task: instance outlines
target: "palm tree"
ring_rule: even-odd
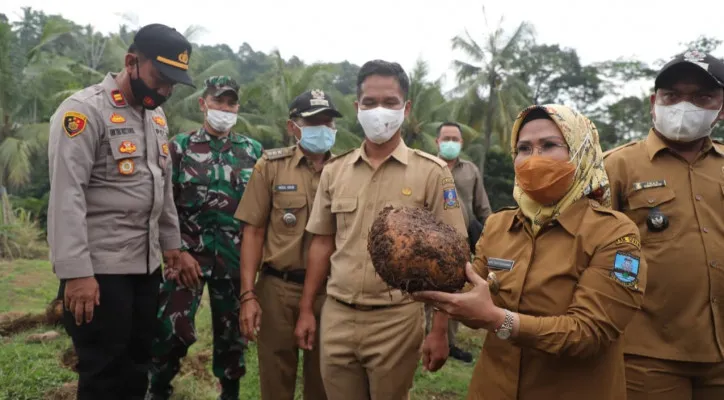
[[[482,105],[482,113],[472,117],[481,119],[483,132],[482,151],[479,158],[479,167],[483,172],[487,152],[491,146],[491,138],[494,131],[499,132],[499,139],[505,139],[506,132],[511,130],[514,115],[526,104],[528,87],[514,75],[516,56],[521,48],[530,44],[533,38],[533,27],[524,21],[509,35],[505,35],[501,20],[496,29],[484,37],[482,45],[466,31],[464,36],[457,36],[452,39],[453,50],[461,50],[471,62],[455,60],[453,64],[457,71],[458,91],[463,93],[465,101],[458,105],[458,113],[468,105]],[[470,120],[469,125],[477,125],[478,121]],[[483,8],[483,14],[487,25],[487,18]]]

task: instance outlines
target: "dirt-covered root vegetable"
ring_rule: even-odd
[[[436,220],[433,214],[426,209],[407,207],[397,207],[387,206],[379,214],[373,223],[368,237],[368,250],[375,270],[390,287],[409,293],[427,290],[454,292],[460,290],[466,282],[465,267],[470,255],[467,240],[452,227]]]

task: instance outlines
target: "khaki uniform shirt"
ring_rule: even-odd
[[[642,312],[636,315],[625,336],[627,353],[663,359],[696,362],[722,362],[724,353],[724,232],[724,145],[708,142],[696,161],[691,164],[668,149],[665,143],[652,130],[646,139],[612,150],[605,155],[605,164],[611,183],[613,208],[622,211],[635,222],[641,232],[643,253],[650,267],[649,284]],[[647,224],[649,212],[656,209],[668,218],[668,228],[658,232],[650,230]]]
[[[470,220],[474,218],[478,220],[485,220],[491,213],[491,207],[489,201],[480,172],[475,164],[466,160],[458,159],[451,171],[459,197],[460,201],[464,207],[466,219],[466,226],[469,226]]]
[[[321,173],[316,171],[311,163],[297,146],[265,151],[261,159],[256,163],[247,187],[236,211],[235,218],[254,226],[266,228],[266,238],[264,243],[263,262],[269,264],[275,269],[282,271],[306,269],[307,254],[312,235],[304,231],[306,226],[318,187]],[[294,215],[294,224],[285,223],[284,214]]]
[[[331,257],[331,274],[327,287],[327,294],[344,302],[363,305],[384,305],[409,303],[413,299],[403,296],[399,290],[391,290],[376,273],[367,250],[368,233],[375,218],[386,205],[427,208],[441,221],[457,229],[463,236],[467,237],[464,221],[456,195],[453,179],[445,162],[434,156],[418,150],[411,150],[401,141],[393,152],[376,170],[371,167],[363,146],[331,161],[323,170],[318,191],[306,230],[317,235],[335,235],[336,250]]]
[[[603,207],[593,200],[583,198],[566,209],[552,225],[545,228],[534,238],[528,221],[518,209],[494,213],[487,221],[485,231],[477,245],[474,266],[484,278],[493,271],[499,283],[499,291],[491,297],[497,306],[520,313],[519,335],[514,339],[502,340],[491,332],[487,335],[481,355],[474,370],[468,399],[605,400],[626,399],[622,333],[640,307],[646,286],[646,263],[640,254],[638,229],[625,215]]]
[[[155,271],[162,262],[162,250],[179,248],[181,243],[178,219],[172,193],[171,166],[167,141],[168,128],[162,108],[141,113],[127,105],[114,80],[115,74],[108,74],[102,82],[77,92],[62,103],[50,121],[48,157],[51,186],[48,213],[48,238],[54,271],[61,280],[92,276],[96,274],[146,274]]]

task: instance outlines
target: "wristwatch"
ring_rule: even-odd
[[[507,310],[504,310],[505,316],[504,320],[501,326],[494,330],[494,332],[499,339],[506,340],[510,337],[512,332],[513,326],[513,313]]]

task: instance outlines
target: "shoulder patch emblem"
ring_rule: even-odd
[[[114,103],[117,107],[125,107],[127,104],[121,92],[117,89],[111,92],[111,96]]]
[[[448,209],[459,208],[459,204],[457,196],[456,189],[454,188],[450,188],[446,189],[443,189],[443,193],[444,209]]]
[[[68,137],[72,138],[78,135],[83,132],[86,127],[87,123],[87,116],[81,113],[72,111],[69,111],[64,114],[63,121],[63,127]]]
[[[129,154],[133,154],[137,149],[136,144],[131,141],[123,141],[119,147],[119,151],[122,153]]]
[[[135,170],[135,164],[133,160],[134,159],[124,159],[119,161],[118,166],[118,170],[120,174],[125,175],[132,175]]]
[[[110,121],[114,123],[118,124],[126,122],[126,119],[122,116],[118,114],[114,113],[113,113],[110,118]]]
[[[610,274],[612,278],[621,284],[629,288],[638,289],[638,277],[640,262],[639,258],[629,254],[621,252],[617,252],[615,256],[613,268]]]
[[[163,127],[166,126],[166,122],[164,118],[160,116],[155,116],[151,118],[156,124]]]
[[[639,249],[641,248],[641,244],[639,240],[639,239],[632,235],[627,235],[622,237],[621,237],[615,241],[615,244],[631,244],[635,246],[635,247]]]

